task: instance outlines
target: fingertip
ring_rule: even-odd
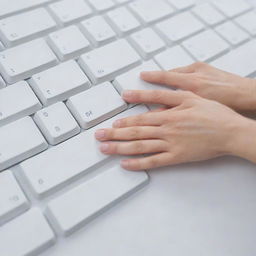
[[[138,169],[134,168],[133,163],[133,159],[125,159],[121,161],[121,167],[125,169],[126,170],[131,171],[135,171]]]

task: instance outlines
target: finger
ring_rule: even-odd
[[[170,109],[167,107],[158,107],[160,108],[153,109],[148,112],[152,112],[150,113],[154,112],[152,113],[156,112],[160,112]]]
[[[123,128],[115,129],[117,128],[107,129],[101,129],[97,131],[96,130],[95,136],[97,140],[102,141],[120,140],[121,141],[137,140],[148,139],[154,139],[159,137],[159,128],[154,127],[150,126],[144,126],[140,127],[138,126],[134,126],[136,127]]]
[[[185,74],[189,73],[193,73],[196,72],[195,66],[193,63],[192,65],[188,65],[188,66],[181,67],[174,69],[169,70],[169,72],[183,73]]]
[[[163,152],[167,149],[166,142],[162,140],[139,140],[141,141],[123,142],[106,142],[101,144],[100,149],[101,152],[108,155],[135,155],[153,153]]]
[[[133,91],[125,91],[122,95],[123,99],[128,102],[131,103],[136,103],[157,104],[161,104],[166,105],[170,107],[174,107],[180,105],[184,100],[189,98],[196,97],[196,95],[192,94],[193,93],[183,91],[163,90],[135,90]]]
[[[160,167],[169,165],[169,164],[171,160],[171,154],[169,153],[163,152],[165,153],[161,153],[146,157],[134,159],[126,159],[121,161],[121,165],[124,169],[137,171],[140,170],[145,170]]]

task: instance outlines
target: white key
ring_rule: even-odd
[[[1,0],[0,3],[0,18],[2,18],[6,16],[30,9],[49,2],[51,0]]]
[[[140,189],[148,183],[148,175],[144,172],[136,173],[123,170],[121,167],[117,166],[105,171],[94,178],[82,184],[61,196],[49,202],[46,212],[54,225],[66,236],[71,234],[82,227],[103,212],[117,204],[120,201]],[[81,207],[81,202],[84,202],[85,207]]]
[[[0,75],[0,89],[4,88],[6,85],[6,84],[2,77]]]
[[[211,64],[220,69],[224,70],[228,72],[237,74],[238,75],[246,77],[247,76],[252,76],[255,74],[256,70],[256,40],[253,40],[249,42],[232,51],[211,63]]]
[[[150,58],[160,51],[165,48],[165,44],[163,40],[150,28],[146,28],[142,30],[137,32],[136,32],[130,36],[130,42],[134,47],[140,54],[144,59],[148,59]]]
[[[18,119],[32,114],[41,109],[41,105],[34,93],[29,86],[24,80],[15,84],[9,86],[1,90],[0,91],[0,126],[4,125]]]
[[[214,0],[213,3],[224,15],[230,18],[232,18],[247,11],[251,9],[251,7],[248,3],[247,1],[242,0],[238,0],[232,1],[232,4],[230,4],[230,0]]]
[[[120,7],[110,11],[106,14],[106,17],[109,22],[115,31],[121,36],[123,36],[127,34],[132,32],[140,27],[141,25],[137,19],[134,16],[127,8],[123,7]]]
[[[68,110],[63,102],[59,102],[50,106],[39,111],[34,115],[34,119],[36,123],[50,144],[55,145],[66,140],[80,132],[80,129],[77,123],[71,114]]]
[[[38,8],[38,9],[19,14],[0,20],[0,37],[5,44],[10,47],[24,42],[30,40],[37,38],[35,37],[40,37],[51,31],[55,29],[57,25],[53,19],[46,10],[42,8]]]
[[[140,66],[132,70],[117,77],[113,82],[114,85],[121,95],[123,91],[128,90],[155,90],[166,89],[167,87],[154,84],[148,83],[140,79],[140,73],[143,71],[158,71],[161,69],[154,63],[155,62],[151,60],[147,62],[145,62]]]
[[[83,69],[90,78],[92,82],[96,84],[112,80],[118,75],[136,66],[141,63],[140,57],[130,45],[126,41],[122,39],[109,44],[100,48],[94,50],[81,56],[79,60],[79,63]]]
[[[181,11],[182,10],[188,9],[192,7],[193,5],[194,7],[195,1],[196,0],[166,0],[177,9]]]
[[[0,174],[0,225],[1,225],[5,222],[15,217],[23,212],[29,208],[29,203],[26,197],[18,184],[11,171],[7,170],[1,173]]]
[[[95,10],[101,12],[101,11],[105,11],[115,6],[115,4],[113,0],[88,0],[88,1],[92,6]]]
[[[141,0],[139,1],[135,1],[129,4],[130,9],[131,9],[136,16],[145,24],[155,22],[170,15],[174,13],[174,9],[163,0],[157,0],[159,1],[151,0]]]
[[[0,232],[0,241],[1,239],[0,248],[0,255],[17,256],[28,256],[37,255],[47,249],[55,243],[55,236],[53,232],[48,223],[40,211],[40,210],[35,208],[35,209],[30,210],[22,215],[1,227]]]
[[[63,0],[58,2],[50,4],[49,6],[49,10],[51,11],[58,23],[66,25],[81,20],[86,17],[92,14],[92,10],[87,3],[86,4],[84,0],[76,0],[74,5],[74,0]]]
[[[65,62],[45,71],[44,71],[33,76],[29,81],[33,89],[44,105],[48,105],[52,104],[56,102],[65,100],[73,95],[78,93],[89,88],[90,86],[90,82],[87,77],[75,61],[71,60],[66,62]]]
[[[112,117],[121,112],[127,108],[126,104],[121,97],[114,88],[111,83],[105,81],[105,83],[95,86],[88,90],[72,97],[66,103],[68,107],[79,123],[82,128],[87,129],[92,127],[98,124],[103,121]]]
[[[176,46],[169,49],[168,49],[161,53],[155,56],[154,59],[156,62],[162,69],[167,70],[175,69],[176,68],[186,66],[192,64],[194,61],[190,55],[181,47],[180,46]]]
[[[95,16],[86,20],[81,23],[81,29],[82,31],[89,40],[97,47],[98,47],[106,43],[108,43],[114,40],[116,36],[116,34],[110,26],[104,19],[102,16]]]
[[[217,25],[218,24],[222,22],[226,19],[225,16],[212,6],[212,5],[208,3],[204,3],[199,5],[192,9],[193,13],[197,16],[208,25],[211,26]]]
[[[255,36],[256,34],[256,13],[254,12],[249,12],[235,19],[235,22],[241,27],[253,36]]]
[[[11,166],[42,151],[47,148],[47,144],[45,140],[34,123],[30,116],[20,119],[4,126],[0,127],[0,171]]]
[[[190,13],[186,12],[187,13],[182,13],[174,17],[168,19],[161,22],[156,25],[156,28],[162,36],[166,39],[168,43],[172,45],[174,41],[175,42],[178,42],[203,30],[204,26],[202,22],[201,22],[195,17]]]
[[[95,167],[103,161],[107,159],[109,156],[103,154],[98,150],[99,144],[95,138],[95,131],[100,128],[111,127],[113,122],[119,118],[121,118],[146,112],[147,110],[145,106],[138,106],[122,113],[102,123],[94,128],[88,130],[38,155],[20,164],[20,171],[26,178],[35,194],[40,197],[44,196],[57,189],[66,182],[73,178],[86,173],[92,168]]]
[[[34,74],[39,72],[47,68],[49,68],[57,64],[57,61],[56,57],[48,46],[43,39],[37,39],[30,42],[8,49],[0,53],[0,72],[8,83],[14,83],[20,80],[26,79],[30,77]]]
[[[70,59],[73,59],[78,57],[83,53],[88,51],[91,49],[89,41],[85,38],[81,31],[76,26],[72,25],[72,26],[67,27],[52,33],[48,36],[48,42],[51,47],[60,60],[63,61]]]
[[[231,44],[235,46],[243,43],[249,39],[249,35],[243,30],[236,25],[230,21],[226,22],[227,23],[222,24],[215,28],[215,31],[218,33]]]
[[[210,61],[214,58],[215,58],[228,51],[229,47],[229,45],[221,38],[214,32],[210,30],[201,33],[183,42],[182,44],[194,57],[196,59],[199,61],[204,61],[202,62]]]

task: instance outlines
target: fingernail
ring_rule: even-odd
[[[117,128],[121,127],[121,121],[120,120],[116,120],[113,124],[113,127]]]
[[[122,95],[123,98],[130,98],[132,96],[133,92],[131,90],[127,90],[123,92]]]
[[[100,145],[100,150],[104,153],[108,152],[109,146],[109,144],[105,143],[104,143]]]
[[[127,159],[121,161],[121,166],[125,169],[129,167],[129,160],[125,160]]]
[[[95,134],[95,137],[98,139],[103,139],[105,137],[106,133],[104,129],[99,129],[101,130],[97,130]]]

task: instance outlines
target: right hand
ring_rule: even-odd
[[[256,110],[256,80],[242,77],[215,68],[205,63],[198,62],[189,66],[183,67],[168,71],[164,71],[142,72],[140,77],[144,80],[151,83],[161,84],[178,88],[178,89],[187,90],[207,99],[214,100],[226,105],[238,111],[252,111]]]

